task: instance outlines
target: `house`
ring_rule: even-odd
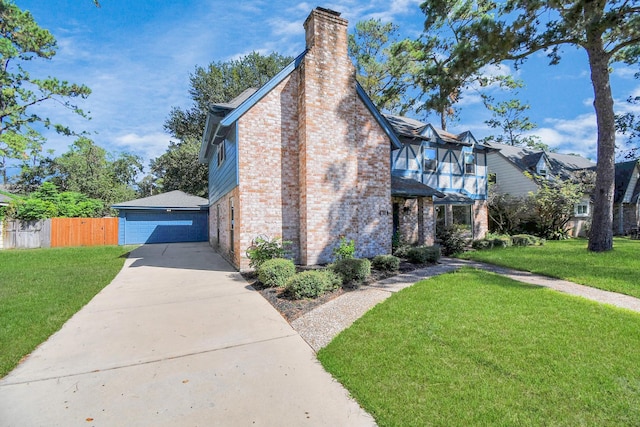
[[[565,180],[574,177],[579,171],[595,169],[595,163],[578,155],[556,153],[538,149],[500,144],[491,142],[485,144],[493,149],[488,155],[487,160],[489,182],[495,185],[496,191],[518,197],[523,197],[536,192],[539,188],[534,178],[552,180]],[[589,195],[585,195],[583,199],[574,206],[574,216],[568,224],[573,236],[582,236],[586,233],[591,216],[592,207]]]
[[[392,126],[402,145],[392,149],[392,175],[413,179],[439,192],[433,200],[435,208],[435,228],[455,225],[467,227],[473,238],[483,238],[488,229],[487,200],[487,155],[491,150],[486,146],[479,143],[469,131],[456,135],[410,118],[387,115],[387,120]],[[396,212],[415,209],[409,202],[394,198],[394,227],[396,223]]]
[[[357,257],[368,257],[390,253],[394,230],[406,233],[408,240],[433,245],[435,217],[434,199],[445,194],[408,174],[392,174],[392,155],[405,146],[391,124],[375,107],[355,78],[355,70],[347,51],[347,21],[337,12],[317,7],[304,22],[306,50],[261,88],[247,90],[228,103],[210,106],[200,152],[200,161],[209,165],[209,242],[235,266],[242,271],[250,266],[245,253],[257,236],[265,235],[290,241],[292,255],[296,263],[310,265],[330,262],[342,236],[355,241]]]
[[[615,181],[613,231],[618,235],[637,235],[640,228],[640,162],[637,160],[615,163]]]
[[[116,204],[110,207],[119,210],[118,229],[118,244],[122,245],[131,244],[156,243],[193,242],[208,241],[208,199],[188,194],[177,190],[169,192]]]

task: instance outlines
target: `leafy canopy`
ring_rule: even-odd
[[[0,0],[0,169],[3,175],[3,180],[6,184],[6,175],[7,159],[21,158],[25,152],[34,147],[41,146],[44,141],[36,129],[36,125],[52,128],[61,133],[69,135],[73,132],[67,127],[40,115],[34,110],[35,106],[50,101],[55,102],[81,116],[86,117],[85,112],[73,103],[73,99],[85,99],[91,92],[88,87],[49,77],[42,79],[31,76],[24,64],[35,59],[51,59],[56,53],[57,46],[54,38],[50,32],[38,26],[30,12],[21,10],[10,0]]]

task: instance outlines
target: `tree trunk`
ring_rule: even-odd
[[[594,105],[597,121],[597,160],[593,215],[588,247],[589,251],[598,252],[607,251],[613,249],[613,207],[615,176],[615,125],[613,103],[608,66],[609,62],[609,57],[604,48],[601,34],[594,34],[587,31],[587,50],[591,72],[591,79],[594,90]]]

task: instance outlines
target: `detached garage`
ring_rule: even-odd
[[[131,244],[157,243],[198,242],[208,240],[208,203],[207,199],[195,196],[177,190],[166,193],[112,205],[112,208],[119,210],[119,235],[118,240],[120,245]]]

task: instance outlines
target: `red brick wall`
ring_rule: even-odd
[[[243,115],[238,121],[239,184],[236,196],[236,250],[232,255],[222,244],[220,249],[242,270],[249,268],[246,250],[258,234],[291,241],[295,261],[304,265],[332,262],[332,252],[343,236],[356,241],[357,256],[371,256],[390,252],[392,227],[390,187],[390,141],[357,94],[354,68],[347,54],[347,21],[334,15],[314,10],[306,22],[308,51],[302,64]],[[215,224],[211,224],[211,235],[215,238]],[[215,211],[212,206],[211,212],[215,222]]]
[[[476,200],[473,206],[472,212],[474,216],[473,223],[474,230],[473,231],[473,239],[481,239],[485,237],[488,230],[488,215],[487,200]]]
[[[341,236],[356,240],[357,256],[369,256],[390,251],[391,237],[390,166],[389,140],[357,95],[354,68],[347,54],[347,20],[315,9],[305,23],[308,52],[300,69],[300,169],[301,261],[307,265],[332,261],[332,251],[337,245]]]

